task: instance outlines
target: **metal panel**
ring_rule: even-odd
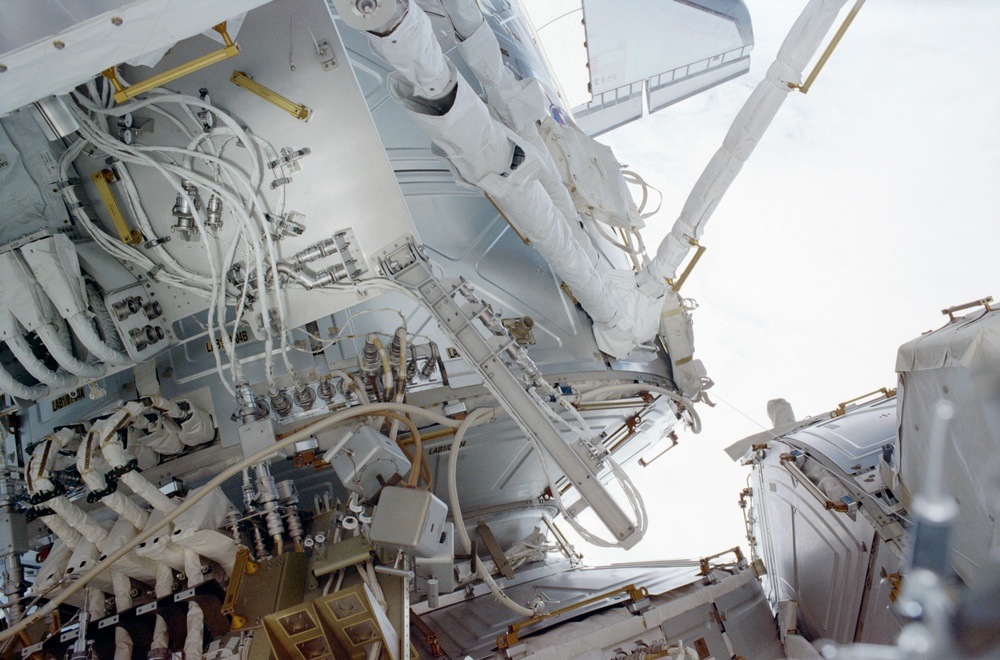
[[[4,3],[4,19],[0,26],[0,59],[5,65],[0,91],[0,115],[49,95],[65,93],[84,80],[124,61],[130,61],[166,51],[176,42],[210,29],[214,25],[252,9],[267,0],[217,0],[208,4],[197,0],[89,0],[85,2],[62,2],[18,0]]]
[[[584,6],[592,92],[598,95],[626,83],[643,80],[686,64],[700,61],[731,50],[740,48],[752,42],[748,12],[742,2],[664,2],[660,0],[630,3],[626,6],[612,0],[584,0]],[[650,48],[648,44],[656,44],[657,48]]]
[[[854,520],[846,514],[828,510],[805,488],[777,463],[777,452],[772,452],[766,463],[758,468],[758,480],[753,492],[763,500],[756,508],[762,519],[764,542],[769,585],[774,589],[773,600],[798,600],[803,634],[810,637],[828,637],[842,643],[853,641],[868,564],[869,547],[875,531],[863,516],[857,515]]]
[[[651,564],[630,566],[578,569],[506,587],[506,594],[516,602],[526,602],[534,596],[543,594],[563,607],[630,584],[645,587],[653,594],[666,593],[697,581],[695,566],[677,567],[664,567]],[[439,635],[443,649],[452,657],[462,657],[465,653],[477,658],[486,656],[495,645],[497,636],[506,631],[506,626],[520,619],[501,605],[487,591],[484,595],[421,615],[424,621]],[[550,621],[539,628],[545,630],[563,621],[610,606],[623,599],[619,598],[595,605]]]
[[[240,54],[230,62],[223,62],[185,76],[171,84],[172,89],[197,97],[201,88],[207,89],[214,104],[228,111],[241,124],[272,143],[275,149],[308,147],[312,152],[298,161],[302,169],[291,174],[292,182],[280,188],[285,204],[278,203],[279,191],[269,189],[271,176],[265,178],[263,189],[273,208],[300,212],[306,228],[301,236],[287,236],[277,243],[279,258],[285,258],[341,229],[353,227],[361,253],[372,254],[392,237],[415,231],[394,177],[335,24],[323,3],[294,0],[264,5],[247,14],[239,33]],[[180,263],[198,272],[208,272],[206,253],[201,241],[184,242],[171,232],[173,219],[169,212],[177,195],[158,174],[139,167],[130,169],[157,235],[174,237],[165,247]],[[289,326],[293,327],[358,302],[356,292],[307,291],[288,287],[286,298]],[[267,87],[313,110],[309,122],[302,121],[228,81],[233,69],[240,69]],[[157,283],[157,294],[171,323],[205,308],[207,301]],[[184,62],[191,52],[201,52],[206,38],[197,36],[176,46],[151,71],[155,74]],[[190,139],[169,122],[149,113],[154,122],[152,139],[157,143],[185,147]],[[317,39],[328,41],[337,66],[323,67],[305,22]],[[89,185],[89,174],[102,166],[103,160],[80,158],[77,166]],[[237,146],[229,145],[224,155],[239,162],[246,158]],[[220,230],[220,240],[229,241],[236,225],[230,221]],[[275,47],[292,54],[294,71],[287,57],[275,57]],[[124,72],[126,77],[146,77],[150,71]],[[88,185],[88,194],[96,199],[93,188]],[[287,26],[276,33],[274,25]],[[146,117],[141,110],[135,118]]]
[[[648,112],[653,113],[707,89],[749,72],[750,58],[741,54],[747,48],[711,58],[703,62],[703,67],[692,66],[658,75],[648,80]]]
[[[896,437],[896,399],[882,400],[853,409],[846,415],[823,421],[789,435],[787,441],[796,446],[806,446],[821,454],[849,474],[856,475],[869,469],[877,464],[884,444],[893,444]]]
[[[718,597],[714,603],[723,617],[725,629],[737,655],[762,660],[785,657],[784,650],[778,637],[775,633],[774,618],[756,580]]]
[[[902,626],[901,622],[894,609],[894,601],[899,588],[889,579],[899,575],[902,565],[901,551],[897,547],[880,539],[877,544],[875,561],[868,579],[868,588],[867,601],[855,640],[862,643],[881,644],[894,644]]]

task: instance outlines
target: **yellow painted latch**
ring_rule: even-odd
[[[520,631],[541,621],[567,613],[620,594],[627,594],[633,604],[649,597],[649,591],[644,587],[637,587],[630,584],[620,588],[576,603],[523,621],[516,622],[508,626],[508,632],[497,637],[497,647],[502,650],[509,648],[518,643]]]
[[[819,73],[839,43],[866,0],[856,0],[856,2],[849,12],[843,23],[838,29],[831,41],[819,58],[816,65],[807,77],[804,83],[800,84],[791,82],[787,83],[789,88],[796,89],[804,94],[808,92]]]
[[[257,570],[259,565],[250,556],[248,549],[242,547],[237,549],[232,575],[221,608],[221,614],[231,616],[232,625],[233,629],[240,629],[245,625],[246,619],[235,613],[235,606],[244,575],[253,575]]]
[[[227,23],[223,22],[211,28],[222,36],[225,46],[220,49],[207,54],[156,75],[144,81],[125,87],[117,78],[115,66],[102,71],[102,75],[109,79],[115,88],[114,98],[117,103],[121,103],[136,96],[155,88],[162,86],[182,77],[218,62],[233,57],[239,53],[239,46],[233,42],[227,31]]]
[[[125,244],[140,244],[144,239],[140,231],[128,228],[121,210],[110,187],[117,179],[113,171],[109,169],[103,169],[92,174],[92,178],[98,189],[100,196],[106,207],[121,240]]]
[[[895,603],[898,599],[901,590],[903,585],[903,577],[897,573],[888,574],[883,566],[881,572],[882,577],[888,581],[891,586],[889,597],[891,602]]]
[[[310,117],[312,110],[304,105],[295,103],[250,78],[246,73],[239,71],[234,71],[230,79],[231,82],[253,93],[266,101],[287,112],[297,119],[305,121]]]
[[[676,281],[670,278],[666,279],[667,284],[671,287],[674,292],[678,292],[700,259],[707,248],[699,244],[698,240],[694,238],[690,238],[689,243],[692,247],[696,248],[696,252],[680,276]]]

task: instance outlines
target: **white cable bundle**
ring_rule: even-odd
[[[148,216],[139,202],[139,192],[126,164],[139,165],[155,169],[181,197],[190,198],[180,180],[185,178],[206,194],[216,195],[236,222],[236,229],[220,262],[218,244],[207,230],[204,212],[194,204],[189,205],[206,253],[207,274],[193,272],[179,263],[161,244],[151,248],[156,260],[107,236],[79,207],[73,213],[100,246],[118,258],[132,263],[162,282],[209,297],[208,332],[210,341],[216,340],[216,324],[226,328],[226,303],[236,304],[234,326],[240,322],[251,286],[249,272],[239,295],[226,297],[226,275],[240,256],[249,264],[256,281],[256,293],[265,335],[265,368],[268,384],[274,386],[272,310],[277,309],[281,354],[285,368],[291,373],[293,368],[287,356],[287,327],[284,302],[277,289],[282,284],[277,269],[277,252],[266,216],[268,206],[260,191],[265,172],[258,149],[269,159],[278,160],[276,151],[268,142],[242,128],[232,117],[203,99],[159,89],[150,91],[151,97],[110,108],[93,83],[88,84],[90,98],[74,91],[78,107],[71,104],[85,139],[70,147],[59,164],[63,179],[67,178],[69,165],[89,142],[124,164],[117,167],[131,208],[146,239],[157,237]],[[112,136],[98,119],[103,116],[121,116],[144,108],[165,117],[189,137],[187,148],[151,145],[126,145]],[[222,155],[227,145],[234,142],[243,146],[250,160],[249,176]],[[223,331],[220,339],[228,357],[234,383],[242,380],[242,372],[230,336]],[[211,133],[204,133],[193,109],[209,111],[224,125]],[[164,108],[168,105],[176,106],[197,129],[191,130],[186,123]],[[215,353],[216,366],[226,387],[233,391],[224,373],[219,353]],[[79,204],[69,186],[63,192],[72,208]],[[277,193],[277,208],[284,208],[284,189]],[[211,174],[203,174],[195,168],[196,163],[208,166]],[[267,282],[273,283],[275,290],[269,292]],[[179,155],[184,165],[177,165]]]

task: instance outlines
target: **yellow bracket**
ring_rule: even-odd
[[[901,590],[903,585],[903,578],[899,573],[894,573],[886,575],[883,567],[883,574],[891,586],[889,597],[891,602],[895,603],[898,599]]]
[[[144,81],[132,85],[126,88],[117,78],[115,66],[102,71],[102,75],[109,79],[116,90],[114,97],[116,103],[121,103],[136,96],[223,60],[233,57],[239,53],[239,46],[232,41],[227,31],[227,23],[223,22],[211,28],[221,35],[225,44],[223,48],[207,54],[154,76]]]
[[[700,245],[697,239],[691,238],[688,243],[693,247],[696,248],[696,252],[676,282],[670,278],[666,279],[667,284],[671,287],[674,292],[678,292],[689,276],[707,248]]]
[[[818,60],[816,65],[807,77],[804,83],[801,84],[789,82],[788,87],[795,89],[804,94],[808,92],[819,73],[844,35],[863,5],[866,0],[857,0],[842,24],[838,29],[831,41]]]
[[[250,78],[246,73],[239,71],[234,71],[229,81],[253,93],[266,101],[287,112],[297,119],[307,121],[313,111],[304,105],[295,103]]]
[[[240,547],[237,551],[231,578],[221,608],[221,614],[231,616],[232,625],[233,629],[241,629],[247,621],[244,617],[235,614],[236,599],[239,593],[244,575],[252,575],[257,571],[259,564],[251,559],[247,548]]]
[[[700,571],[698,575],[706,576],[710,573],[712,566],[711,560],[716,559],[724,555],[731,553],[734,555],[737,563],[742,563],[744,560],[744,556],[740,547],[739,546],[700,559],[699,563],[700,567]]]
[[[144,239],[139,230],[129,229],[119,206],[109,185],[117,180],[113,171],[109,169],[104,169],[92,174],[92,179],[96,185],[102,200],[110,215],[121,240],[125,244],[140,244]]]
[[[835,418],[845,414],[847,405],[863,400],[878,394],[882,394],[887,398],[895,397],[897,390],[884,387],[879,389],[862,395],[838,404],[837,408],[830,413],[831,418]]]
[[[524,621],[516,622],[508,626],[508,632],[497,637],[497,647],[502,650],[517,644],[519,640],[519,631],[538,622],[570,612],[619,594],[626,593],[633,604],[650,596],[647,589],[643,587],[638,588],[631,584],[621,588],[590,598],[567,607],[561,608]]]

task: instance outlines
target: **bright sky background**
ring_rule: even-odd
[[[769,425],[765,402],[778,396],[790,400],[798,417],[823,414],[843,401],[884,386],[895,386],[894,362],[897,346],[944,323],[940,309],[1000,292],[1000,1],[869,0],[808,95],[792,93],[709,223],[701,243],[709,248],[682,292],[701,304],[694,314],[696,352],[717,384],[710,392],[718,408],[700,407],[705,429],[700,435],[683,434],[681,444],[649,468],[631,468],[652,517],[648,537],[628,554],[578,545],[593,563],[705,556],[746,542],[737,500],[749,471],[730,462],[722,448]],[[651,253],[671,226],[697,177],[720,144],[733,117],[763,74],[805,2],[801,0],[748,0],[756,41],[750,74],[600,137],[623,162],[664,193],[664,205],[644,234]]]

